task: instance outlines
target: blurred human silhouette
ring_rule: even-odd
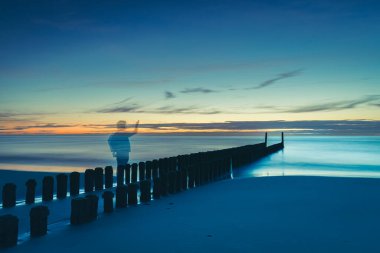
[[[139,121],[136,122],[135,126],[134,131],[130,132],[127,131],[127,125],[126,121],[122,120],[118,121],[116,125],[118,130],[115,133],[111,134],[108,140],[108,143],[113,156],[114,157],[116,157],[117,163],[117,165],[125,165],[128,163],[129,159],[129,155],[131,151],[130,143],[129,138],[130,137],[134,135],[138,132]]]

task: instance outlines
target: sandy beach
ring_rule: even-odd
[[[114,214],[106,215],[102,214],[103,208],[100,203],[98,220],[90,224],[78,226],[70,226],[68,220],[61,220],[49,225],[49,232],[47,236],[31,240],[26,237],[16,246],[7,252],[24,252],[28,251],[39,252],[81,252],[85,251],[104,252],[154,252],[290,252],[379,252],[378,234],[380,233],[380,194],[380,179],[374,179],[314,177],[262,177],[227,180],[200,187],[153,201],[149,204],[134,206],[116,210]],[[51,202],[50,207],[53,218],[56,212],[67,212],[68,200]]]

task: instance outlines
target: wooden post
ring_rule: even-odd
[[[99,167],[96,167],[95,170],[94,174],[95,176],[95,189],[96,191],[100,191],[103,190],[104,179],[103,168]]]
[[[281,135],[281,139],[282,141],[281,142],[283,147],[284,145],[284,132],[282,132]]]
[[[140,200],[142,202],[149,202],[151,199],[151,184],[149,180],[142,180],[144,181],[140,181],[140,193],[141,191]]]
[[[124,172],[125,166],[123,165],[118,165],[117,168],[117,186],[122,186],[124,183]]]
[[[79,194],[80,178],[80,173],[78,172],[71,172],[70,175],[70,196],[75,196]]]
[[[146,178],[147,180],[151,180],[152,178],[152,161],[146,161],[145,165],[146,169],[145,167],[146,171]]]
[[[139,162],[138,166],[139,168],[139,180],[140,182],[144,180],[145,180],[145,163],[143,162]]]
[[[159,199],[161,194],[160,195],[160,190],[161,186],[160,179],[158,177],[154,177],[153,180],[153,198],[155,199]]]
[[[43,201],[50,201],[53,199],[54,183],[54,178],[51,176],[46,176],[43,178],[43,182],[42,197]]]
[[[102,196],[104,200],[104,213],[109,213],[113,212],[113,201],[114,193],[111,191],[105,191],[102,195]]]
[[[30,236],[33,237],[42,236],[46,234],[47,232],[47,226],[48,220],[49,210],[47,206],[36,206],[38,207],[33,207],[30,211]]]
[[[137,181],[137,173],[138,165],[137,163],[133,163],[132,166],[131,181],[132,183],[136,183]]]
[[[90,194],[85,197],[86,209],[86,216],[85,218],[86,222],[92,221],[97,219],[98,203],[98,196],[96,195]]]
[[[106,166],[105,169],[105,188],[108,189],[113,187],[113,170],[112,166]]]
[[[37,184],[36,180],[32,179],[28,179],[25,184],[27,189],[26,188],[26,192],[25,203],[27,204],[31,204],[35,202],[35,189]]]
[[[131,183],[131,165],[129,164],[126,165],[125,174],[125,184],[127,184],[127,185]]]
[[[67,175],[63,174],[59,174],[56,176],[57,186],[57,199],[62,199],[66,198],[67,194]]]
[[[138,202],[137,195],[138,185],[135,183],[131,183],[128,187],[128,205],[136,205]]]
[[[265,147],[267,147],[268,135],[267,131],[266,133],[265,131]]]
[[[153,178],[157,178],[159,174],[158,173],[158,160],[153,160],[152,163],[152,176]]]
[[[92,169],[86,169],[85,172],[85,191],[86,193],[95,191],[94,190],[94,170]]]
[[[16,185],[13,183],[8,183],[3,186],[2,192],[3,208],[7,208],[14,207],[16,203]]]
[[[18,227],[19,219],[15,216],[11,215],[7,214],[9,215],[4,215],[0,216],[0,248],[12,247],[13,246],[17,245],[18,233]]]
[[[128,190],[128,186],[126,185],[121,185],[116,187],[116,208],[122,208],[127,206]]]

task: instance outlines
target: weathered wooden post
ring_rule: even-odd
[[[133,163],[132,166],[131,171],[132,169],[131,173],[132,171],[131,176],[131,181],[132,183],[136,183],[137,181],[137,173],[138,165],[137,163]]]
[[[25,182],[26,187],[26,192],[25,203],[27,204],[31,204],[35,202],[35,191],[37,183],[36,180],[32,179],[30,179]]]
[[[127,206],[127,200],[129,197],[128,190],[128,186],[126,185],[121,185],[116,187],[116,208],[123,208]]]
[[[49,210],[47,206],[36,206],[38,207],[33,207],[30,211],[30,236],[33,237],[42,236],[46,234],[47,232],[47,226],[48,220]]]
[[[123,165],[118,165],[117,168],[117,186],[122,186],[124,183],[124,172],[125,166]]]
[[[156,160],[153,160],[152,165],[152,176],[153,178],[157,178],[159,176],[158,169],[158,160],[154,159]]]
[[[54,185],[54,178],[51,176],[45,176],[43,179],[42,197],[42,200],[45,201],[50,201],[53,199]]]
[[[9,215],[4,215],[0,216],[0,248],[12,247],[13,246],[17,245],[18,233],[18,227],[19,219],[15,216],[11,215],[7,214]]]
[[[147,202],[151,200],[151,184],[149,180],[142,180],[144,181],[140,181],[140,193],[141,191],[140,200],[142,202]]]
[[[269,133],[265,132],[265,147],[269,146],[267,144],[268,137],[268,134]]]
[[[152,178],[152,161],[146,161],[145,165],[146,169],[145,167],[146,171],[146,178],[147,180],[151,180]]]
[[[84,203],[84,199],[83,197],[79,197],[71,200],[71,209],[70,222],[72,225],[76,225],[84,223],[85,208]]]
[[[168,191],[170,194],[174,194],[176,190],[176,171],[170,171],[168,174]]]
[[[70,196],[75,196],[79,194],[80,177],[80,173],[78,172],[71,172],[70,175]]]
[[[131,182],[131,165],[129,164],[126,165],[125,174],[125,184],[130,184]]]
[[[283,148],[284,146],[284,132],[282,132],[281,135],[281,142]]]
[[[67,181],[68,179],[66,174],[59,174],[56,176],[57,186],[57,199],[62,199],[66,198],[67,194]]]
[[[96,195],[90,194],[85,197],[86,207],[87,212],[86,213],[86,219],[85,219],[88,223],[88,221],[92,221],[97,219],[98,203],[98,196]]]
[[[103,190],[104,177],[103,172],[103,168],[99,167],[96,167],[95,170],[95,174],[94,172],[95,178],[95,189],[96,191],[100,191]]]
[[[111,191],[105,191],[102,195],[102,196],[104,200],[104,213],[109,213],[113,212],[113,201],[114,193]]]
[[[139,170],[139,180],[140,182],[144,180],[145,180],[145,162],[139,162],[138,166]]]
[[[131,183],[128,187],[128,205],[135,205],[139,202],[138,201],[137,195],[138,187],[137,183]]]
[[[160,179],[158,177],[154,177],[153,180],[153,198],[155,199],[159,199],[161,194],[160,195],[160,190],[161,186]]]
[[[16,185],[13,183],[6,183],[3,187],[2,192],[3,208],[7,208],[14,207],[16,203]]]
[[[94,190],[94,170],[92,169],[86,169],[85,172],[85,181],[84,179],[85,185],[85,191],[86,193],[95,191]]]
[[[105,169],[105,188],[108,189],[113,187],[113,170],[112,166],[106,166]]]

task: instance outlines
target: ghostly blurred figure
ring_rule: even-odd
[[[130,132],[126,131],[127,127],[127,125],[126,121],[120,120],[122,121],[118,121],[116,125],[118,130],[115,133],[111,134],[108,140],[108,143],[113,156],[114,157],[116,157],[117,163],[117,165],[125,165],[128,163],[129,159],[129,154],[131,151],[130,143],[129,138],[137,133],[139,124],[139,121],[136,122],[135,127],[133,132]]]

